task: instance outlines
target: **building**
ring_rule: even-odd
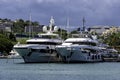
[[[108,30],[113,27],[107,26],[91,26],[93,27],[89,27],[88,30],[91,32],[96,32],[97,34],[101,34],[107,30]]]
[[[45,25],[40,25],[38,26],[26,26],[24,30],[26,34],[27,33],[32,32],[34,33],[38,33],[43,31],[43,26]]]
[[[2,31],[5,32],[3,31],[8,32],[12,32],[12,28],[13,24],[12,22],[3,22],[5,23],[0,23],[0,31]]]

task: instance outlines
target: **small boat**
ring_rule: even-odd
[[[21,57],[14,49],[12,51],[11,49],[10,56],[9,54],[7,58],[14,59],[21,59]]]
[[[119,55],[117,50],[113,48],[108,45],[106,46],[101,46],[101,50],[103,54],[102,53],[103,61],[108,62],[117,62],[119,59]]]

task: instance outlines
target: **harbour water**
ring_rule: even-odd
[[[23,60],[21,59],[12,59],[6,60],[8,59],[0,59],[0,80],[120,80],[120,62],[108,62],[92,63],[69,63],[71,64],[63,63],[39,63],[29,64],[25,64]]]

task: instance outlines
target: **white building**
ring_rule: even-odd
[[[6,23],[0,23],[0,31],[2,31],[11,32],[12,30],[11,29],[13,25],[13,24],[9,22],[4,22]]]
[[[113,27],[110,26],[93,26],[89,28],[89,31],[92,32],[96,32],[97,34],[101,34],[107,30],[108,30]]]

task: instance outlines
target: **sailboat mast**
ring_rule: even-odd
[[[67,39],[69,36],[69,16],[67,19],[67,28],[68,32]]]
[[[84,16],[82,21],[83,23],[83,31],[85,31],[85,21],[86,23]]]
[[[29,40],[31,37],[32,32],[31,21],[31,13],[30,11],[29,18]]]

